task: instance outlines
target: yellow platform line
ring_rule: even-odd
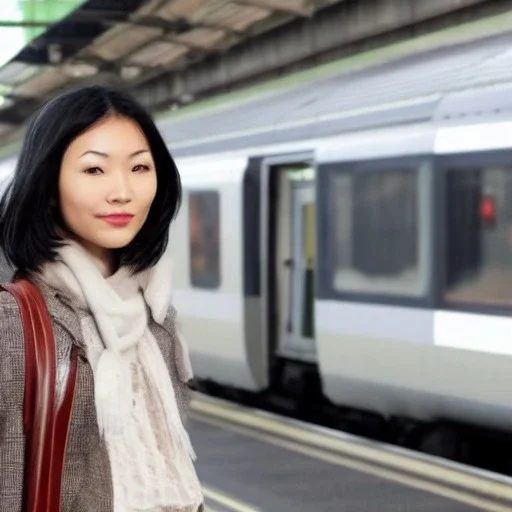
[[[264,434],[200,415],[191,414],[192,419],[226,430],[262,441],[324,462],[348,468],[383,479],[395,482],[401,485],[413,488],[462,503],[487,512],[511,512],[511,506],[497,503],[491,500],[472,495],[463,490],[457,490],[444,486],[440,483],[426,481],[416,477],[374,466],[369,463],[360,462],[331,453],[326,453],[321,450],[278,438],[268,434]]]
[[[204,415],[223,420],[223,427],[231,426],[235,423],[245,428],[244,433],[251,429],[282,437],[279,441],[289,440],[300,444],[301,448],[308,448],[303,445],[308,444],[326,451],[329,456],[333,453],[366,460],[373,464],[377,462],[387,468],[393,469],[402,475],[405,471],[423,479],[427,478],[441,483],[442,488],[446,489],[446,483],[465,489],[472,495],[476,492],[502,500],[512,500],[512,487],[510,483],[486,479],[469,474],[435,463],[431,463],[358,443],[335,437],[331,437],[299,428],[293,425],[279,422],[270,418],[239,410],[234,406],[226,406],[195,399],[192,402],[192,410],[200,415]]]

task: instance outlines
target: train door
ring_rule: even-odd
[[[276,281],[275,286],[278,326],[276,352],[279,356],[307,361],[316,361],[316,349],[314,341],[314,286],[315,264],[316,230],[314,170],[308,165],[279,167],[276,178],[277,186],[276,203],[276,246],[275,271]]]

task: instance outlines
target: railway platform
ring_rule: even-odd
[[[450,462],[274,415],[201,395],[194,395],[188,427],[198,456],[197,468],[205,493],[208,511],[215,512],[392,512],[474,512],[478,511],[497,512],[512,511],[512,479]]]

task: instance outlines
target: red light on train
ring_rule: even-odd
[[[496,220],[496,208],[494,198],[489,196],[485,196],[481,198],[480,207],[480,216],[482,221],[489,224],[494,224]]]

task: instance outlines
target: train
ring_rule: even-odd
[[[306,383],[317,381],[322,396],[335,407],[426,425],[461,422],[481,428],[512,433],[512,141],[512,35],[506,34],[434,49],[349,72],[342,69],[250,95],[241,95],[157,121],[182,176],[183,202],[170,236],[175,271],[172,280],[174,299],[198,383],[258,395],[295,385],[299,395],[313,398]],[[13,154],[0,161],[0,179],[11,173],[17,156]]]

